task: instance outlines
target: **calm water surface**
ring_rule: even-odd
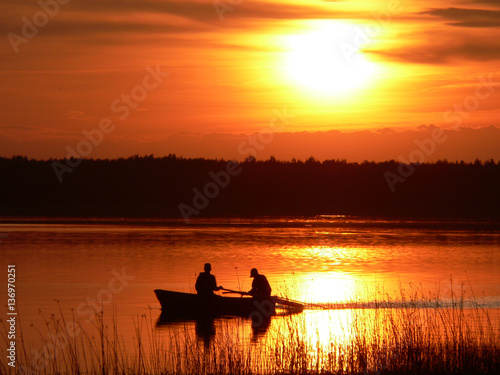
[[[188,225],[181,221],[49,221],[0,223],[0,257],[6,277],[8,264],[15,264],[17,272],[17,305],[22,317],[25,334],[36,336],[28,325],[41,326],[43,321],[40,311],[47,316],[61,308],[64,312],[72,312],[78,321],[89,317],[93,308],[101,306],[111,314],[114,305],[121,332],[125,335],[134,331],[133,319],[142,314],[150,314],[155,319],[160,312],[153,290],[158,288],[193,293],[196,275],[202,270],[204,262],[210,262],[218,284],[230,289],[250,290],[249,270],[254,267],[267,276],[275,293],[311,303],[371,302],[381,298],[399,300],[401,289],[408,293],[418,292],[445,301],[449,299],[451,288],[459,295],[463,284],[468,298],[473,290],[478,301],[486,307],[497,307],[500,300],[500,225],[493,223],[453,223],[426,221],[388,221],[357,218],[327,216],[311,218],[261,219],[228,219],[200,220]],[[272,324],[279,324],[277,317]]]

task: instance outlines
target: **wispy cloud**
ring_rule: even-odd
[[[383,56],[391,60],[402,62],[425,64],[446,64],[464,60],[475,61],[491,61],[500,60],[500,41],[490,42],[469,40],[465,41],[469,38],[463,38],[466,40],[442,41],[437,41],[430,44],[424,44],[390,50],[367,51],[374,54]]]
[[[25,44],[19,46],[19,54],[14,53],[6,34],[13,32],[21,35],[24,17],[29,20],[41,9],[37,0],[0,1],[0,31],[4,48],[0,48],[1,108],[3,113],[0,125],[19,124],[19,134],[10,128],[0,128],[0,135],[8,135],[12,139],[44,139],[53,143],[60,133],[65,139],[56,147],[45,145],[47,152],[63,151],[70,137],[81,135],[81,129],[95,127],[99,118],[110,115],[110,104],[115,98],[128,94],[141,76],[144,66],[159,63],[172,74],[168,84],[152,96],[147,109],[121,126],[115,136],[126,138],[146,134],[152,138],[175,134],[182,130],[204,133],[230,131],[253,131],[268,115],[269,107],[276,102],[307,108],[310,98],[286,71],[288,52],[294,48],[290,36],[319,29],[330,20],[338,20],[355,25],[360,40],[369,39],[369,43],[362,44],[362,53],[370,52],[381,68],[389,61],[399,68],[394,78],[381,71],[376,96],[364,102],[366,94],[361,92],[350,102],[353,109],[326,101],[317,103],[304,111],[302,123],[305,130],[350,127],[400,126],[433,121],[436,112],[453,104],[463,87],[451,87],[459,77],[469,77],[471,71],[493,71],[500,58],[499,0],[465,0],[402,2],[401,11],[388,17],[386,22],[378,22],[373,15],[387,10],[388,0],[357,2],[344,1],[246,0],[241,2],[221,20],[211,0],[71,0]],[[447,85],[432,102],[421,88]],[[120,144],[114,137],[108,144],[125,154],[134,144]],[[385,106],[375,105],[378,101],[405,108],[403,117]],[[359,108],[381,108],[377,116],[368,117],[359,113]],[[449,78],[438,65],[453,67],[453,77]],[[366,39],[362,34],[380,25],[380,31]],[[399,79],[397,91],[391,88],[395,77]],[[30,150],[19,140],[19,149]],[[177,147],[175,138],[167,146]],[[186,149],[196,147],[185,141]],[[406,63],[428,64],[417,67]],[[494,119],[497,111],[488,117]],[[478,124],[489,124],[482,120]]]
[[[202,22],[218,22],[220,20],[216,13],[213,1],[195,1],[191,0],[183,1],[161,1],[147,0],[138,2],[131,0],[108,1],[90,0],[80,0],[75,3],[74,9],[78,9],[82,11],[93,13],[97,11],[101,12],[120,13],[130,14],[140,12],[144,13],[167,14]],[[320,3],[304,5],[285,3],[254,1],[244,1],[238,7],[238,11],[231,12],[231,17],[238,18],[289,19],[323,19],[341,13],[337,11],[329,13],[328,10],[329,4],[322,4]]]
[[[464,27],[500,27],[500,11],[498,10],[475,9],[455,8],[433,8],[420,13],[420,14],[429,15],[441,18],[451,22],[447,22],[448,25]]]
[[[398,159],[401,155],[406,158],[416,147],[415,141],[430,138],[435,126],[429,125],[410,130],[384,129],[369,131],[343,132],[337,131],[320,132],[276,133],[273,142],[257,154],[258,159],[268,159],[271,155],[284,160],[295,158],[304,160],[311,156],[320,160],[344,158],[350,161],[362,162],[366,160],[380,161]],[[197,157],[220,158],[243,160],[246,155],[241,155],[238,151],[238,145],[248,139],[248,135],[240,134],[207,134],[184,133],[174,135],[162,140],[136,140],[131,137],[119,140],[110,140],[102,144],[93,157],[116,157],[137,154],[144,155],[154,153],[156,157],[172,153],[186,157]],[[447,140],[438,147],[427,161],[435,161],[440,159],[474,161],[477,157],[481,160],[500,159],[500,150],[498,146],[500,139],[500,128],[493,126],[474,129],[462,128],[443,130]],[[53,137],[45,137],[22,142],[13,140],[0,140],[1,156],[10,156],[14,154],[21,154],[39,158],[58,157],[65,156],[46,152],[51,149],[65,151],[64,146],[69,142],[74,141],[69,133],[65,138],[55,139],[55,133]],[[29,154],[22,151],[30,149]],[[123,152],[124,144],[127,152]]]
[[[245,1],[227,13],[227,18],[231,22],[221,22],[213,1],[195,1],[191,0],[181,1],[174,0],[167,1],[145,0],[140,1],[124,0],[73,0],[66,5],[61,6],[61,12],[52,20],[50,25],[44,33],[59,34],[63,35],[81,33],[91,34],[95,32],[108,33],[133,33],[137,32],[152,33],[175,33],[208,31],[212,28],[220,31],[226,28],[244,28],[249,26],[255,26],[255,21],[282,20],[332,19],[347,18],[362,18],[371,19],[372,15],[367,12],[362,14],[354,14],[340,10],[335,4],[322,3],[306,4],[253,1]],[[13,4],[1,4],[3,10],[0,16],[1,25],[0,31],[7,32],[20,25],[20,18],[24,16],[29,17],[40,8],[31,1],[21,0]]]
[[[482,9],[473,9],[450,7],[446,8],[431,8],[414,14],[419,16],[421,20],[415,20],[415,25],[426,25],[425,29],[421,28],[413,34],[408,34],[399,36],[408,43],[390,49],[374,49],[369,52],[382,56],[390,60],[407,63],[430,64],[434,65],[453,64],[460,62],[484,62],[500,60],[500,14],[500,10]],[[488,5],[494,3],[487,1],[469,1],[466,3],[483,4]],[[497,1],[496,5],[500,5]]]
[[[498,0],[467,0],[466,3],[471,4],[476,4],[489,5],[500,8],[500,4]]]
[[[90,15],[94,18],[99,18],[103,15],[127,16],[129,21],[135,22],[137,15],[158,15],[173,16],[203,23],[216,23],[220,27],[220,20],[217,14],[213,1],[195,1],[191,0],[181,1],[166,1],[144,0],[140,1],[124,0],[110,0],[106,1],[96,0],[73,0],[67,5],[61,6],[64,12],[73,15]],[[230,12],[232,18],[238,19],[245,18],[278,19],[276,20],[317,19],[334,18],[345,14],[327,4],[317,3],[313,5],[285,4],[273,2],[246,1],[238,5],[237,11]],[[17,16],[28,15],[22,13],[37,10],[37,6],[31,1],[23,0],[16,2],[15,6],[4,4],[6,15],[10,18]]]

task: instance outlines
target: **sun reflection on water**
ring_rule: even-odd
[[[365,256],[366,250],[358,248],[335,246],[303,246],[301,247],[293,247],[282,250],[283,255],[294,260],[295,265],[302,264],[302,267],[294,271],[294,281],[295,289],[285,288],[281,291],[281,295],[309,303],[345,303],[351,301],[370,298],[371,284],[356,272],[356,264]]]
[[[307,301],[309,303],[338,303],[353,300],[356,281],[354,277],[348,274],[337,272],[319,272],[317,273],[310,273],[303,276],[299,291],[303,301]]]

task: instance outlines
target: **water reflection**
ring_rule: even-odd
[[[172,328],[176,329],[183,326],[189,330],[194,327],[194,331],[198,339],[203,343],[205,348],[208,349],[217,333],[217,326],[224,325],[223,331],[229,326],[233,334],[238,331],[237,327],[243,328],[243,332],[251,331],[250,341],[255,344],[268,333],[271,327],[277,328],[284,318],[296,316],[300,316],[300,312],[296,310],[284,309],[278,308],[272,315],[256,314],[251,314],[247,317],[235,316],[209,317],[181,317],[163,312],[160,314],[156,322],[156,329]]]
[[[212,340],[215,336],[216,332],[215,323],[215,319],[210,317],[204,318],[200,317],[196,319],[184,319],[167,314],[161,313],[156,322],[156,329],[169,328],[173,328],[183,326],[194,326],[196,335],[203,343],[205,348],[209,347]]]
[[[276,313],[265,324],[254,327],[251,318],[221,318],[211,321],[201,321],[183,322],[185,335],[204,344],[194,351],[190,345],[174,345],[177,355],[187,358],[187,363],[195,363],[201,359],[208,372],[215,372],[216,364],[227,363],[236,360],[246,365],[245,370],[250,373],[289,372],[300,369],[303,373],[320,369],[334,373],[376,373],[388,368],[397,368],[416,360],[414,353],[426,349],[431,351],[430,355],[444,356],[455,355],[454,345],[460,341],[473,355],[477,344],[481,349],[476,352],[481,355],[483,349],[493,351],[488,345],[498,345],[498,310],[488,313],[478,308],[430,307],[426,304],[405,304],[382,307],[378,305],[366,304],[359,308],[327,309],[307,310],[297,314]],[[188,339],[169,334],[160,336],[160,340],[172,340],[177,343],[194,343]],[[174,327],[175,322],[159,323],[158,328]],[[440,363],[438,358],[432,365]],[[434,357],[424,358],[431,361]]]
[[[272,316],[267,316],[262,315],[258,316],[252,316],[251,318],[252,336],[252,342],[256,342],[258,338],[265,335],[269,329],[271,322]]]
[[[252,334],[250,338],[251,342],[257,342],[259,338],[265,336],[271,325],[272,317],[259,317],[255,315],[248,318],[236,317],[229,317],[209,318],[211,317],[192,319],[186,319],[174,318],[170,315],[166,314],[161,314],[157,320],[156,325],[156,329],[171,328],[175,329],[181,326],[185,326],[188,330],[193,327],[197,338],[202,342],[204,347],[208,350],[217,332],[216,325],[223,323],[229,324],[233,326],[238,326],[242,324],[251,329]]]
[[[214,323],[214,319],[207,318],[205,319],[201,318],[196,320],[195,325],[195,331],[198,338],[203,341],[205,349],[209,347],[211,341],[215,335],[216,332]]]
[[[129,316],[159,305],[152,291],[157,288],[193,293],[196,276],[205,260],[213,264],[219,284],[231,289],[248,290],[252,286],[247,274],[254,266],[266,274],[276,294],[301,301],[317,303],[345,303],[351,301],[363,302],[385,299],[399,299],[401,287],[405,290],[411,282],[421,290],[430,291],[441,300],[449,295],[452,289],[450,274],[453,279],[453,290],[459,290],[461,284],[470,285],[481,304],[497,301],[500,295],[499,269],[500,265],[500,230],[498,224],[382,221],[354,218],[325,218],[316,218],[203,220],[187,226],[182,222],[95,222],[91,224],[69,220],[60,222],[0,224],[0,233],[10,233],[0,241],[0,263],[17,265],[20,273],[18,303],[23,315],[23,331],[33,336],[32,341],[37,342],[38,336],[30,324],[43,328],[44,324],[38,313],[40,308],[46,315],[59,311],[53,300],[60,300],[64,312],[76,311],[75,320],[85,321],[88,315],[80,315],[78,307],[96,299],[101,290],[107,290],[114,271],[134,277],[120,293],[113,294],[111,299],[104,302],[104,308],[109,309],[112,304],[117,306],[117,320],[124,337],[132,336],[135,330]],[[208,344],[221,332],[221,324],[244,325],[245,339],[266,340],[286,318],[274,317],[253,327],[250,319],[229,319],[204,322],[189,321],[191,335],[197,333],[200,340]],[[337,325],[325,319],[319,324],[305,323],[306,327],[316,326],[321,335],[327,335],[325,328],[334,329],[348,340],[349,312],[338,312],[345,324]],[[322,312],[303,314],[308,319],[320,316]]]

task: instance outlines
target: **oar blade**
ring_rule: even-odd
[[[282,305],[295,309],[299,310],[303,310],[304,306],[302,303],[292,301],[277,297],[275,297],[275,302],[278,304]]]

